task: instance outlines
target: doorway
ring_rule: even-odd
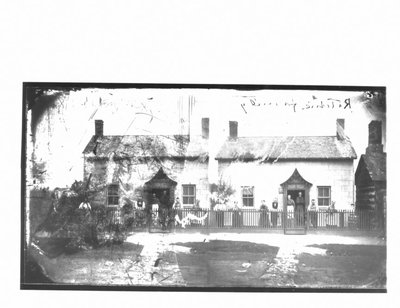
[[[172,206],[169,200],[170,200],[170,189],[153,188],[149,190],[149,199],[150,205],[157,203],[160,209],[168,209]]]
[[[305,189],[297,189],[295,190],[288,190],[287,193],[288,197],[290,195],[292,199],[293,199],[295,203],[293,215],[292,214],[293,220],[293,227],[298,228],[305,228],[306,220],[305,196]]]
[[[144,185],[144,195],[147,209],[150,214],[148,223],[149,227],[149,231],[168,231],[172,228],[174,221],[174,217],[172,207],[174,200],[175,189],[178,182],[173,181],[164,171],[161,167],[156,174]],[[153,209],[152,204],[158,204],[158,208]]]
[[[304,179],[300,174],[296,168],[292,175],[285,182],[281,184],[283,191],[284,203],[283,201],[284,208],[283,214],[284,230],[284,234],[305,234],[307,227],[307,209],[309,201],[309,192],[312,184]],[[288,202],[289,194],[294,203],[294,207],[287,207]]]

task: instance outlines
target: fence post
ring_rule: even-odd
[[[212,216],[211,218],[212,212],[211,214],[212,210],[211,207],[207,209],[208,216],[207,217],[207,224],[208,234],[210,231],[210,229],[212,221]]]
[[[151,232],[151,228],[152,214],[152,210],[150,207],[146,212],[147,226],[149,234]]]
[[[343,229],[344,227],[344,212],[342,209],[339,213],[339,227]]]

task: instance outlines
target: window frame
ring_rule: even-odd
[[[119,200],[120,196],[119,191],[120,193],[119,184],[117,183],[112,183],[107,185],[107,206],[118,206],[119,204]],[[112,190],[110,194],[110,190],[112,189],[112,187],[116,188],[116,192],[115,194]],[[113,198],[114,202],[110,203],[110,198]],[[115,202],[114,204],[115,200],[117,200],[116,203]]]
[[[330,206],[331,204],[331,197],[332,195],[331,190],[331,186],[317,186],[317,205],[320,206]],[[324,190],[324,189],[328,189],[328,196],[324,195],[324,193],[321,194],[323,195],[320,195],[320,189],[322,189],[322,193]],[[324,204],[324,200],[328,200],[328,204]],[[321,199],[322,203],[321,205],[320,201]]]
[[[242,203],[243,207],[250,208],[254,208],[255,206],[254,202],[255,198],[255,195],[254,190],[255,192],[255,187],[253,186],[241,186],[241,193]],[[245,188],[251,188],[252,192],[252,194],[245,194],[244,192]],[[252,205],[248,205],[248,201],[251,200]],[[246,199],[246,203],[245,201]]]
[[[196,202],[196,185],[194,184],[182,184],[182,206],[188,207],[192,207],[195,206]],[[193,198],[193,203],[185,203],[185,198]],[[193,194],[190,194],[189,191],[190,188],[193,188]],[[185,188],[187,188],[189,193],[185,194]]]

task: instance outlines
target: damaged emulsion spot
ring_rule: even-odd
[[[36,128],[45,113],[50,109],[55,108],[59,105],[63,106],[63,100],[59,100],[63,97],[69,95],[70,92],[79,90],[82,88],[68,88],[64,87],[61,89],[42,87],[26,87],[26,98],[28,110],[31,110],[31,129],[33,136],[35,136]]]

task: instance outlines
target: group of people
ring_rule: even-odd
[[[296,227],[297,226],[305,226],[308,222],[308,226],[317,227],[317,209],[314,198],[311,200],[311,204],[309,205],[308,209],[306,208],[305,201],[304,196],[303,198],[302,192],[299,192],[295,202],[292,198],[290,194],[288,195],[287,204],[287,211],[288,225]],[[309,211],[309,215],[307,215],[307,211]],[[311,218],[307,221],[307,217]]]
[[[292,227],[303,227],[308,223],[309,226],[316,227],[318,218],[317,209],[314,198],[312,199],[308,209],[306,208],[305,199],[302,193],[303,192],[299,192],[295,200],[294,200],[290,194],[288,194],[286,205],[286,222],[287,226]],[[279,206],[276,198],[272,203],[272,210],[269,209],[264,200],[263,199],[260,208],[261,213],[260,218],[259,225],[264,228],[272,227],[276,227],[282,223],[281,214],[277,210]],[[308,222],[307,217],[310,217]],[[309,213],[307,215],[307,209]]]
[[[272,203],[272,210],[269,216],[269,212],[270,211],[264,199],[263,201],[262,199],[260,209],[261,213],[260,215],[259,226],[265,228],[269,228],[272,224],[272,227],[276,227],[278,225],[278,221],[279,215],[277,211],[278,207],[278,202],[276,198]]]
[[[290,194],[288,194],[288,197],[286,205],[287,217],[287,226],[292,227],[297,227],[304,226],[305,224],[306,219],[305,202],[303,195],[302,197],[302,192],[299,192],[296,201],[292,199]]]
[[[316,226],[317,217],[315,200],[313,199],[308,209],[310,211],[309,216],[310,220],[307,222],[307,214],[304,195],[300,191],[295,199],[292,199],[292,195],[288,193],[286,205],[286,220],[287,226],[298,227],[303,226],[307,223],[311,226]],[[176,198],[171,206],[167,192],[164,190],[159,199],[154,192],[150,201],[151,205],[147,208],[157,215],[156,219],[160,221],[163,226],[167,226],[169,217],[176,217],[181,220],[183,217],[183,208],[179,197]],[[276,227],[282,224],[282,215],[278,210],[278,200],[276,197],[272,203],[270,209],[267,205],[265,200],[262,199],[260,207],[259,226],[263,228]],[[226,202],[216,204],[213,209],[218,227],[224,226],[224,211],[232,211],[232,227],[241,227],[243,224],[243,214],[236,200],[232,203]],[[198,201],[193,206],[190,211],[201,211]],[[145,208],[144,201],[138,201],[137,205],[141,207]]]

